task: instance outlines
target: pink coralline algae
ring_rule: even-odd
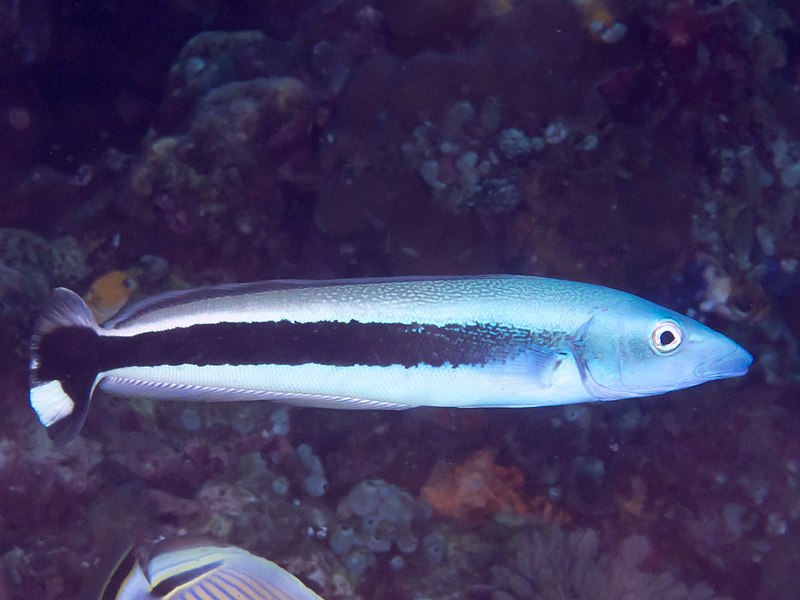
[[[8,483],[0,503],[4,529],[25,527],[31,515],[37,515],[36,519],[44,526],[49,521],[58,522],[68,509],[69,503],[95,492],[99,483],[99,475],[94,471],[101,459],[98,443],[85,440],[62,449],[53,447],[49,441],[37,431],[28,441],[28,445],[21,445],[15,439],[0,439],[0,480]],[[56,502],[56,498],[61,498],[63,503]]]
[[[276,227],[281,207],[280,180],[293,178],[295,159],[302,161],[303,142],[308,136],[310,92],[302,82],[292,77],[263,77],[227,83],[214,88],[197,101],[193,118],[184,134],[158,137],[152,141],[143,161],[135,166],[131,177],[131,193],[141,200],[150,200],[150,210],[133,215],[138,219],[155,220],[173,237],[202,232],[208,241],[213,241],[224,255],[237,252],[238,238],[243,235],[255,244],[267,244],[267,233]],[[167,255],[175,251],[174,245],[164,248]]]
[[[84,521],[87,507],[105,486],[99,467],[103,457],[98,442],[81,440],[67,448],[55,448],[42,431],[33,428],[29,420],[22,425],[14,414],[7,414],[8,420],[21,427],[11,436],[5,431],[0,438],[0,483],[4,492],[0,495],[0,535],[4,548],[0,556],[0,593],[7,592],[7,598],[21,597],[20,590],[39,598],[55,598],[72,596],[79,588],[80,568],[66,548],[71,545],[87,555],[91,552],[83,534],[79,534],[63,524]]]
[[[437,465],[421,492],[426,501],[430,503],[438,514],[469,522],[475,522],[490,518],[498,511],[503,511],[520,517],[527,512],[526,500],[521,496],[521,489],[524,484],[524,476],[518,468],[496,465],[491,451],[482,450],[476,453],[463,463],[450,470],[443,465]]]
[[[513,600],[527,598],[538,600],[554,600],[567,597],[579,600],[637,600],[645,598],[653,600],[722,600],[707,583],[700,582],[688,585],[666,570],[660,573],[652,572],[647,566],[653,551],[651,543],[643,536],[634,534],[622,540],[614,552],[600,552],[598,534],[590,529],[566,532],[550,527],[546,527],[521,534],[517,540],[518,547],[516,560],[511,567],[496,567],[494,571],[497,588],[492,594],[492,600]]]

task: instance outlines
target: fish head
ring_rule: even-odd
[[[752,356],[734,341],[691,318],[638,298],[632,297],[617,307],[596,313],[584,326],[576,341],[576,355],[584,385],[589,393],[598,399],[614,399],[656,395],[701,384],[713,380],[745,375],[753,361]]]

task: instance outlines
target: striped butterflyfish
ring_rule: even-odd
[[[188,536],[164,540],[155,544],[144,559],[138,558],[132,548],[117,564],[100,591],[99,600],[147,600],[152,599],[175,600],[321,600],[321,598],[290,573],[272,562],[234,546],[225,546]]]
[[[100,326],[79,296],[64,288],[55,289],[36,325],[32,340],[30,401],[42,424],[57,443],[70,439],[82,428],[94,391],[159,399],[217,400],[275,400],[294,405],[348,409],[402,409],[421,406],[460,407],[528,407],[647,396],[746,373],[753,358],[733,341],[692,319],[635,296],[597,285],[528,276],[484,276],[476,277],[363,279],[322,281],[277,281],[215,286],[168,293],[139,301]]]

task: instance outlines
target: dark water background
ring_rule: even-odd
[[[3,351],[0,435],[0,598],[73,598],[88,591],[122,543],[184,533],[206,533],[269,558],[290,569],[326,598],[785,599],[800,598],[800,360],[797,343],[800,326],[800,5],[793,0],[545,0],[269,1],[168,0],[158,1],[0,1],[0,338]],[[741,342],[757,359],[749,376],[655,398],[609,404],[526,410],[419,410],[403,413],[355,413],[281,409],[272,405],[196,406],[99,398],[80,440],[62,448],[52,447],[27,404],[27,345],[33,323],[51,287],[66,285],[84,295],[101,275],[122,269],[136,285],[133,296],[208,283],[278,278],[508,272],[562,277],[618,287],[694,316]],[[122,283],[105,280],[106,305],[128,294]]]

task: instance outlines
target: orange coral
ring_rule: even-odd
[[[647,486],[639,475],[631,477],[630,481],[631,487],[629,496],[619,494],[615,495],[615,500],[620,511],[621,516],[640,516],[645,508],[647,496]]]
[[[528,507],[520,492],[524,484],[524,477],[519,468],[499,466],[495,462],[494,452],[488,450],[480,450],[469,457],[463,464],[451,467],[441,462],[436,465],[427,482],[421,490],[422,495],[438,514],[455,518],[463,521],[476,522],[489,518],[499,511],[505,512],[521,516],[527,513]]]
[[[581,15],[584,27],[588,30],[593,39],[608,43],[614,43],[620,40],[624,35],[627,28],[622,24],[617,22],[607,0],[572,0]]]
[[[571,514],[561,508],[555,503],[547,497],[539,495],[532,498],[529,503],[529,514],[537,521],[545,523],[553,523],[562,528],[567,528],[573,525],[574,520]]]

